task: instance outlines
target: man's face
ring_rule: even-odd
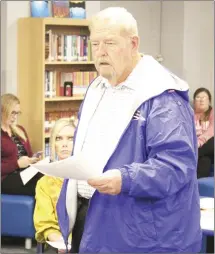
[[[132,38],[121,33],[119,28],[113,27],[103,22],[99,23],[101,24],[96,24],[93,28],[91,32],[92,53],[95,65],[96,68],[100,75],[107,79],[110,83],[114,85],[119,83],[123,81],[128,76],[131,64],[132,64],[132,48],[133,50]]]

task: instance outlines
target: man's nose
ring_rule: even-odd
[[[100,43],[98,47],[97,54],[97,56],[101,57],[99,56],[105,56],[106,54],[106,48],[104,43]]]

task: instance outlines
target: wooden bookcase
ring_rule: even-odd
[[[17,47],[18,60],[17,65],[17,73],[18,85],[17,94],[21,102],[21,106],[22,114],[17,122],[25,127],[29,136],[32,146],[34,152],[42,150],[45,151],[45,140],[49,139],[49,134],[45,133],[45,113],[55,110],[78,110],[79,107],[83,99],[83,96],[69,97],[61,97],[45,98],[45,70],[55,70],[68,72],[83,71],[96,71],[92,61],[75,62],[47,61],[45,58],[45,35],[46,31],[51,30],[57,33],[72,34],[81,29],[86,32],[86,35],[89,35],[88,22],[87,20],[83,20],[64,18],[21,18],[18,20]]]

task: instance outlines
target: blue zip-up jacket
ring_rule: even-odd
[[[141,117],[137,120],[133,119],[124,133],[116,149],[107,164],[104,170],[113,169],[121,169],[123,181],[121,194],[115,196],[100,194],[97,190],[91,199],[86,220],[85,228],[80,248],[80,253],[91,252],[124,252],[143,253],[155,252],[159,253],[178,252],[199,252],[201,244],[200,212],[198,187],[196,175],[197,155],[197,142],[192,108],[189,104],[187,92],[166,92],[143,103],[139,109]],[[65,224],[60,228],[64,232],[68,230],[68,219],[65,212]],[[66,190],[67,180],[62,187]]]

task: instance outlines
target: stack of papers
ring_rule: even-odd
[[[200,208],[204,210],[210,209],[214,209],[214,198],[207,197],[204,197],[200,198]]]
[[[214,231],[214,198],[205,197],[201,197],[203,198],[200,198],[201,217],[201,222],[200,220],[201,227],[203,230],[207,230]]]
[[[54,242],[50,241],[46,241],[48,244],[54,248],[58,249],[59,250],[66,250],[66,246],[64,242],[62,241]],[[68,244],[68,250],[72,249],[71,248],[71,244]]]
[[[39,172],[34,166],[35,164],[31,164],[29,167],[20,172],[20,176],[23,183],[24,186],[27,182],[28,182]],[[46,158],[36,163],[37,164],[39,165],[40,164],[49,164],[49,157],[46,157]]]
[[[57,162],[47,163],[42,161],[38,163],[33,164],[33,167],[37,170],[46,175],[58,177],[63,178],[68,178],[78,180],[88,180],[88,179],[100,176],[102,174],[102,170],[96,166],[96,160],[92,160],[89,155],[88,157],[86,154],[81,153],[79,154],[74,156],[70,156],[70,157],[63,160],[55,161]]]

